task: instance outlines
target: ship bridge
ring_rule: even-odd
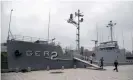
[[[106,50],[118,49],[118,45],[117,41],[107,41],[109,42],[104,42],[100,43],[99,47],[97,47],[101,50],[107,49]]]

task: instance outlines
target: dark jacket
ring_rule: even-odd
[[[119,62],[115,61],[114,64],[116,66],[119,64],[117,63]]]

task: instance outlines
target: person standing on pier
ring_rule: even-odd
[[[100,60],[101,65],[100,66],[103,70],[103,60],[104,62],[103,58],[103,56]]]
[[[114,64],[115,68],[112,70],[116,70],[117,73],[118,71],[118,61],[116,60],[115,59]]]
[[[93,57],[91,55],[90,58],[90,63],[92,64]]]

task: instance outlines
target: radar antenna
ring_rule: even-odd
[[[80,23],[83,22],[83,18],[80,19],[80,17],[83,17],[85,15],[82,15],[82,12],[81,14],[79,9],[78,12],[75,12],[75,17],[78,17],[78,22],[74,21],[73,16],[73,14],[70,14],[70,18],[66,21],[69,23],[74,24],[72,25],[76,26],[77,30],[78,33],[76,33],[77,39],[76,39],[78,50],[80,50]]]
[[[116,25],[116,23],[114,23],[111,21],[110,21],[107,27],[110,27],[110,31],[111,41],[113,41],[113,35],[112,30],[114,25]]]

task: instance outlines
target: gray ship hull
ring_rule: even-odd
[[[8,61],[8,69],[13,69],[17,68],[22,69],[28,69],[26,68],[31,67],[33,69],[37,70],[42,69],[46,69],[48,65],[50,68],[51,69],[57,69],[62,67],[63,65],[66,68],[72,68],[73,66],[73,58],[71,53],[63,54],[62,48],[59,46],[55,46],[47,44],[41,44],[29,42],[19,41],[13,41],[9,40],[7,41],[7,45]],[[51,53],[53,52],[57,52],[58,55],[52,59],[51,58],[52,54]],[[20,54],[21,55],[17,56],[16,55],[15,51],[18,50]],[[31,51],[31,53],[28,53],[28,57],[26,51]],[[49,51],[49,53],[43,54],[48,51]],[[35,51],[39,51],[38,53]]]
[[[11,40],[8,40],[7,43],[7,50],[8,58],[7,56],[8,70],[16,71],[14,70],[18,69],[20,70],[24,69],[28,69],[29,66],[31,69],[32,70],[46,70],[49,66],[49,69],[61,69],[63,65],[65,69],[68,68],[74,68],[76,66],[77,68],[81,68],[93,66],[94,65],[90,65],[90,63],[73,58],[75,57],[79,58],[83,56],[81,54],[80,57],[75,54],[79,54],[79,52],[75,52],[71,51],[65,52],[65,55],[63,52],[62,48],[58,45],[43,44],[30,42]]]

